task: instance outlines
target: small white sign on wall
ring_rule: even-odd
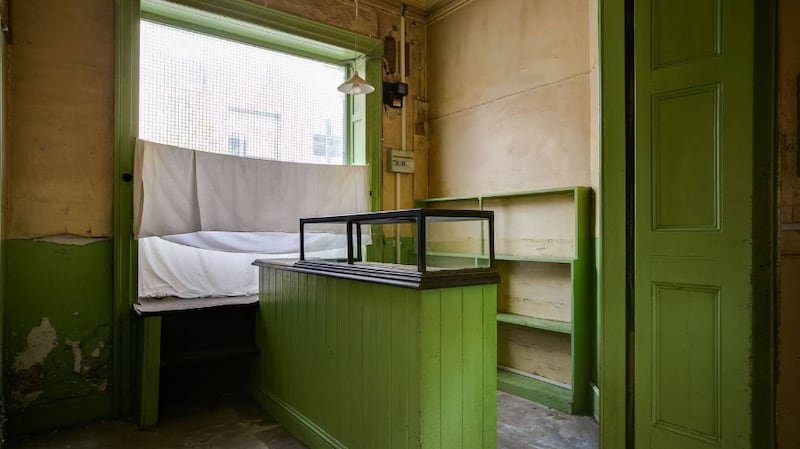
[[[391,150],[390,154],[388,171],[392,172],[401,173],[414,173],[414,153],[411,151]]]

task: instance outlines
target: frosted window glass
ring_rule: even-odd
[[[140,37],[140,101],[139,138],[159,143],[204,151],[271,160],[325,164],[346,164],[345,141],[345,96],[335,88],[345,80],[345,67],[288,54],[149,21],[142,21]]]

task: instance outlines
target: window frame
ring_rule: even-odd
[[[374,211],[381,210],[382,173],[381,154],[382,119],[382,67],[383,41],[329,25],[320,23],[279,11],[245,0],[115,0],[115,141],[114,164],[114,295],[112,384],[114,416],[126,416],[132,412],[135,387],[134,370],[136,343],[130,311],[138,296],[137,274],[138,258],[132,229],[134,145],[138,130],[139,27],[142,19],[158,22],[297,55],[348,66],[347,76],[358,63],[376,89],[371,95],[355,98],[348,96],[346,102],[346,120],[348,124],[357,116],[364,121],[363,139],[352,135],[349,125],[346,133],[347,163],[368,164],[370,173],[370,208]],[[353,44],[362,51],[354,62]],[[211,15],[233,19],[229,23]]]

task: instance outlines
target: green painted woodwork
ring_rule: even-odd
[[[138,421],[140,429],[152,428],[158,424],[160,370],[161,358],[161,327],[162,321],[161,316],[142,317],[138,324],[140,336],[138,340],[140,344],[138,362],[138,386],[139,390]]]
[[[352,52],[341,52],[337,49],[351,49],[355,38],[359,52],[365,56],[360,60],[365,66],[366,79],[374,80],[375,92],[363,97],[364,131],[363,148],[353,144],[351,160],[356,163],[364,163],[370,166],[370,205],[372,210],[381,210],[382,165],[381,161],[382,135],[382,67],[383,41],[274,10],[245,0],[182,0],[171,2],[152,0],[115,0],[116,9],[115,94],[114,213],[114,278],[113,323],[114,344],[113,381],[114,411],[117,416],[124,416],[133,412],[134,357],[137,352],[130,315],[131,306],[137,301],[137,246],[132,236],[132,183],[122,181],[123,175],[133,173],[135,139],[138,133],[138,107],[139,21],[142,16],[174,24],[180,23],[202,31],[264,45],[268,40],[270,46],[294,53],[314,56],[330,61],[348,62],[337,58],[352,58]],[[262,34],[226,23],[221,28],[205,19],[196,24],[186,7],[193,8],[276,30],[270,40]],[[383,259],[382,249],[374,245],[367,251],[371,261]],[[318,48],[308,47],[308,39],[322,43]],[[295,35],[303,38],[294,42],[286,35]],[[383,241],[379,233],[372,236],[375,241]]]
[[[110,240],[98,239],[85,245],[68,245],[27,240],[5,240],[4,244],[7,257],[5,272],[5,343],[6,389],[10,434],[17,434],[74,424],[82,421],[110,417],[111,326],[112,268],[112,244]]]
[[[752,435],[751,415],[752,323],[752,247],[754,107],[753,101],[754,1],[726,2],[723,9],[721,0],[675,1],[635,1],[635,192],[635,247],[634,322],[635,342],[634,393],[635,447],[658,449],[680,447],[689,449],[750,447]]]
[[[6,44],[6,33],[0,41],[0,87],[0,112],[0,207],[0,236],[5,235],[4,223],[5,221],[5,201],[1,200],[5,197],[5,149],[6,143],[5,130],[5,125],[7,117],[5,107],[6,102],[5,85],[5,76],[6,64],[5,60]],[[6,249],[4,241],[0,237],[0,348],[5,348],[4,336],[5,332],[5,281],[6,259]],[[4,359],[4,349],[0,353],[0,404],[6,404],[5,377],[6,366]],[[4,422],[6,418],[6,411],[4,406],[0,406],[0,422]],[[0,441],[4,434],[3,427],[0,425]]]
[[[601,257],[600,238],[593,238],[594,258],[593,285],[595,294],[592,314],[594,318],[594,328],[592,332],[594,340],[594,345],[592,353],[592,360],[591,364],[592,368],[591,378],[592,390],[592,411],[594,419],[599,422],[600,418],[599,387],[600,352],[601,346],[601,335],[600,310],[601,306],[599,298],[600,286],[600,259]]]
[[[79,425],[109,418],[112,410],[112,396],[108,394],[65,399],[54,403],[34,405],[9,415],[6,425],[8,432],[11,436],[30,435]]]
[[[417,201],[420,205],[447,202],[470,200],[477,200],[479,205],[483,199],[502,198],[528,197],[537,196],[544,196],[562,193],[574,193],[576,188],[586,188],[584,187],[564,187],[560,188],[545,189],[504,193],[473,195],[446,197],[430,198]]]
[[[777,292],[778,234],[774,231],[779,228],[777,193],[778,189],[778,162],[779,147],[776,140],[777,132],[777,27],[777,0],[760,1],[754,12],[755,21],[754,80],[754,141],[758,143],[753,155],[753,178],[758,181],[753,183],[753,235],[757,236],[753,251],[753,266],[757,267],[752,276],[754,302],[753,307],[753,329],[752,378],[753,392],[751,405],[753,426],[752,433],[752,447],[764,447],[768,449],[776,446],[775,424],[776,420],[776,365]]]
[[[600,353],[599,378],[601,389],[601,448],[621,448],[626,446],[626,435],[633,446],[632,429],[625,424],[626,398],[626,248],[632,248],[632,243],[626,241],[626,180],[633,176],[632,167],[626,167],[627,160],[633,160],[633,155],[625,151],[634,147],[625,140],[633,129],[626,126],[626,51],[632,54],[633,48],[626,39],[626,0],[600,0],[601,165],[600,221],[601,225],[600,303],[599,318],[602,349]],[[752,412],[753,434],[749,447],[771,447],[773,443],[774,392],[773,388],[774,332],[775,218],[775,36],[776,3],[770,0],[758,3],[754,16],[755,32],[754,70],[743,65],[740,70],[745,76],[754,72],[755,140],[761,149],[741,158],[745,164],[754,161],[753,176],[760,181],[753,185],[754,266],[760,267],[753,274],[754,319],[752,360],[753,378]],[[726,42],[725,36],[713,37],[702,17],[708,15],[712,2],[661,2],[657,7],[685,6],[698,7],[698,15],[683,11],[678,32],[670,31],[677,39],[659,38],[673,49],[661,50],[657,60],[668,65],[678,60],[677,53],[688,62],[701,58],[714,46],[708,43],[715,38],[718,46]],[[727,29],[748,39],[747,27],[733,27],[723,22],[713,25],[717,33]],[[718,13],[722,1],[714,2],[714,13]],[[638,51],[647,51],[646,46],[637,41]],[[739,51],[735,43],[727,42],[726,47]],[[638,28],[647,19],[640,14]],[[741,333],[747,333],[746,325],[741,325]],[[705,33],[696,27],[705,25]],[[670,23],[661,17],[659,23]],[[745,120],[741,124],[749,126],[750,121]],[[744,398],[740,392],[735,397]]]
[[[630,248],[626,237],[627,223],[627,138],[626,105],[627,91],[626,55],[631,49],[626,37],[626,0],[598,0],[599,19],[600,137],[600,188],[599,209],[600,237],[598,314],[600,343],[598,377],[598,385],[600,392],[600,447],[604,449],[622,449],[626,447],[629,428],[626,424],[627,406],[627,278],[626,257]]]
[[[567,413],[572,413],[574,406],[573,395],[571,389],[535,378],[508,371],[501,368],[497,370],[498,382],[498,386],[500,390],[508,393],[513,394]]]
[[[532,256],[528,257],[524,256],[496,255],[495,259],[499,261],[518,261],[527,262],[550,263],[571,264],[576,258],[564,258],[544,257]],[[435,257],[468,259],[489,260],[488,256],[480,254],[456,253],[448,252],[431,251],[427,252],[428,256],[435,256]]]
[[[257,338],[261,351],[254,388],[257,397],[269,412],[311,448],[496,448],[496,285],[489,285],[426,290],[417,290],[296,272],[272,266],[260,268],[260,301]]]
[[[197,10],[274,30],[269,39],[270,45],[279,46],[290,53],[303,54],[317,59],[326,58],[342,61],[353,58],[353,50],[354,41],[358,53],[370,56],[383,56],[380,40],[329,25],[317,22],[269,8],[247,0],[172,0],[168,2],[161,0],[141,0],[143,16],[156,16],[180,22],[194,29],[203,30],[216,34],[226,33],[238,40],[260,39],[263,44],[264,38],[255,36],[264,33],[253,28],[249,31],[232,23],[220,23],[197,15]]]
[[[567,334],[571,334],[572,330],[572,323],[544,319],[508,313],[503,313],[497,312],[497,321],[506,323],[538,329]]]
[[[575,254],[570,258],[560,258],[512,256],[496,254],[496,259],[512,261],[569,264],[571,288],[571,322],[567,323],[499,312],[497,321],[571,335],[571,355],[572,359],[571,376],[573,387],[566,388],[520,374],[507,372],[498,386],[501,390],[534,400],[548,406],[573,414],[588,414],[592,412],[592,391],[596,342],[595,295],[595,262],[594,253],[595,243],[592,238],[593,199],[591,188],[577,186],[542,190],[483,195],[434,198],[416,201],[419,207],[427,207],[433,204],[444,204],[452,202],[474,201],[478,209],[483,210],[486,199],[535,198],[568,193],[572,194],[575,220]],[[431,254],[441,260],[460,258],[474,258],[476,262],[487,259],[485,255],[435,252]]]
[[[719,16],[722,0],[657,0],[652,2],[653,16],[651,25],[652,41],[652,67],[659,68],[680,63],[693,61],[704,58],[716,56],[720,50],[720,25]],[[680,27],[676,21],[680,17]]]
[[[326,44],[291,33],[269,28],[271,24],[282,23],[287,15],[270,9],[266,15],[263,8],[249,1],[240,6],[237,2],[230,2],[236,6],[233,10],[226,8],[223,2],[187,2],[191,7],[161,0],[142,0],[141,15],[142,19],[151,20],[224,38],[329,62],[338,63],[353,59],[353,40],[345,48]],[[373,48],[375,41],[364,36],[359,36],[362,42],[360,48]],[[228,11],[227,17],[220,16],[212,11]]]
[[[123,182],[123,175],[133,173],[135,139],[138,134],[138,98],[139,24],[140,0],[115,0],[115,76],[114,121],[115,125],[114,156],[114,192],[113,215],[114,224],[113,287],[113,335],[114,343],[112,379],[114,415],[124,417],[133,411],[134,372],[133,357],[136,352],[131,323],[131,308],[138,296],[137,264],[137,246],[133,238],[133,182]]]

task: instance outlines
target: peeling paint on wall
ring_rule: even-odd
[[[57,244],[81,246],[88,245],[100,241],[109,240],[109,238],[99,237],[101,238],[86,237],[68,234],[62,234],[58,235],[50,236],[34,239],[34,241],[39,242],[55,243]]]
[[[98,396],[107,394],[111,369],[111,338],[112,271],[113,249],[111,240],[91,239],[92,244],[70,244],[14,239],[5,241],[8,261],[6,273],[6,317],[7,385],[9,417],[18,420],[29,409],[54,406],[62,401],[79,401],[84,397],[89,405]]]
[[[58,339],[56,331],[46,316],[38,326],[32,328],[26,337],[27,345],[25,350],[16,354],[12,367],[11,377],[15,386],[11,393],[11,402],[25,406],[36,400],[44,392],[44,364],[47,358],[56,347]]]
[[[28,345],[26,350],[16,355],[13,364],[13,370],[18,371],[29,369],[35,365],[41,365],[56,346],[57,344],[57,334],[47,317],[41,319],[41,324],[31,329],[26,339]]]
[[[72,348],[73,358],[74,356],[73,368],[74,373],[80,373],[81,369],[82,355],[80,347],[80,342],[67,339],[65,343]]]

